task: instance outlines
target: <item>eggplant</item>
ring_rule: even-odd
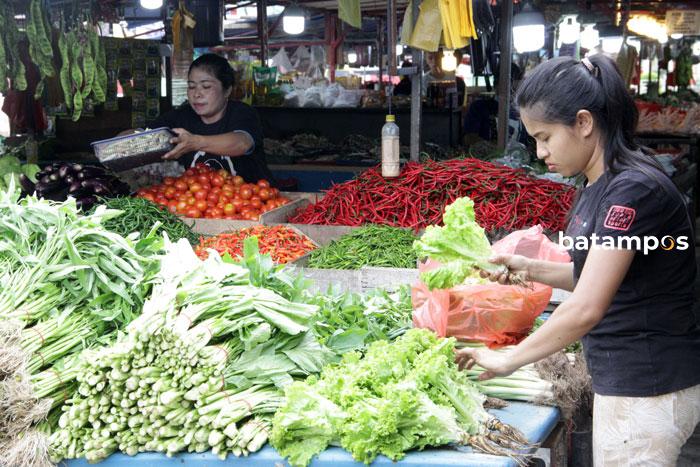
[[[26,194],[30,194],[34,193],[35,189],[35,185],[25,174],[21,174],[19,178],[22,191]]]
[[[68,194],[68,187],[63,187],[53,191],[48,192],[44,192],[41,196],[42,198],[51,200],[59,202],[67,200]]]
[[[101,180],[97,179],[87,180],[81,182],[81,187],[92,190],[94,194],[101,195],[108,195],[112,193],[112,191],[108,185]]]
[[[44,175],[44,176],[39,179],[38,179],[40,183],[44,184],[48,184],[52,182],[49,175]]]
[[[46,174],[54,173],[55,169],[53,166],[54,165],[48,165],[44,167],[42,171],[43,172]]]
[[[69,185],[73,184],[76,180],[74,176],[72,175],[67,175],[67,176],[63,178],[64,183],[68,184]]]
[[[71,195],[77,192],[83,188],[81,182],[79,181],[75,181],[73,182],[72,182],[69,188],[69,192]]]
[[[82,171],[84,167],[80,164],[73,164],[72,166],[72,170],[77,173],[78,172]]]
[[[58,173],[59,177],[65,179],[65,178],[73,173],[73,169],[71,165],[64,165],[59,169]]]
[[[97,202],[97,198],[94,196],[85,196],[87,197],[78,198],[76,201],[76,205],[80,208],[86,211],[92,208],[93,205]]]
[[[48,176],[51,182],[52,181],[58,181],[62,179],[64,177],[62,177],[57,173],[52,173],[52,174]]]
[[[86,180],[99,177],[104,177],[106,174],[105,170],[98,167],[85,167],[77,173],[78,180]]]

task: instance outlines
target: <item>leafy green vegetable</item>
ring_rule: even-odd
[[[12,173],[22,173],[22,166],[20,161],[17,157],[10,155],[5,155],[0,158],[0,176]]]
[[[465,442],[470,436],[483,432],[490,417],[483,407],[484,397],[454,363],[454,339],[438,339],[432,332],[420,329],[411,329],[392,343],[378,340],[369,346],[364,357],[358,352],[347,352],[339,364],[326,366],[319,377],[309,377],[306,382],[296,382],[285,389],[286,402],[275,414],[270,440],[281,455],[288,457],[292,466],[306,466],[314,456],[332,444],[338,444],[352,453],[356,460],[370,464],[380,453],[394,460],[401,459],[408,450],[440,445],[452,442]]]
[[[34,164],[26,164],[22,167],[22,171],[32,182],[36,183],[37,182],[36,175],[41,169],[38,165]]]
[[[498,267],[487,261],[492,253],[491,246],[483,228],[475,221],[474,202],[466,196],[456,200],[446,208],[443,218],[444,226],[428,226],[422,237],[414,242],[413,247],[419,257],[427,257],[442,263],[442,267],[422,273],[420,278],[430,289],[439,288],[449,288],[459,284],[472,274],[476,267],[486,270],[493,270]]]

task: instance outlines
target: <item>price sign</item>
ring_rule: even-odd
[[[700,35],[700,10],[668,10],[666,14],[666,23],[668,34]]]

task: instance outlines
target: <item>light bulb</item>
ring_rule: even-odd
[[[662,34],[657,37],[657,41],[661,44],[665,44],[667,43],[669,39],[668,35],[664,34]]]
[[[454,54],[454,50],[445,50],[442,57],[441,62],[441,67],[443,71],[451,72],[456,70],[457,66],[457,60]]]
[[[586,25],[581,35],[581,46],[586,49],[591,50],[595,48],[599,45],[600,39],[598,30],[596,29],[594,25],[590,24],[591,25]]]
[[[284,32],[291,35],[297,35],[303,33],[305,29],[305,14],[304,10],[297,6],[291,6],[286,8],[283,14],[282,24]]]
[[[545,25],[529,25],[525,26],[513,27],[513,43],[518,53],[533,52],[543,48],[545,41]]]
[[[358,56],[356,52],[349,52],[348,55],[348,63],[353,64],[357,62],[358,58]]]
[[[681,33],[674,33],[669,36],[673,39],[676,40],[682,39],[685,36]]]
[[[560,24],[559,28],[560,42],[566,44],[571,44],[575,43],[579,40],[580,34],[580,24],[576,20],[575,16],[569,16],[565,21]]]
[[[402,54],[404,49],[402,44],[397,44],[395,48],[395,52],[397,56]]]
[[[163,0],[140,0],[140,5],[145,9],[158,9],[162,7],[163,5]]]
[[[517,52],[521,53],[537,51],[544,46],[545,38],[545,22],[543,14],[532,7],[531,2],[528,1],[523,4],[521,11],[513,17],[513,42]]]
[[[623,38],[620,36],[615,37],[604,37],[602,40],[602,48],[605,53],[611,54],[615,54],[619,52],[623,42]]]

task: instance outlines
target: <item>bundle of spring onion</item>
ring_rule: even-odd
[[[393,342],[377,341],[370,345],[364,356],[356,352],[347,353],[339,364],[327,366],[319,377],[294,383],[285,389],[286,401],[274,416],[270,443],[295,466],[307,466],[314,456],[331,444],[340,445],[351,453],[356,460],[370,464],[380,453],[396,461],[409,450],[452,443],[469,444],[480,451],[495,454],[514,454],[528,444],[520,433],[491,416],[483,407],[485,398],[454,364],[454,339],[439,339],[429,330],[411,329]]]
[[[319,344],[310,328],[310,319],[317,311],[317,306],[293,302],[272,290],[257,285],[285,283],[285,295],[294,296],[294,281],[275,270],[266,269],[272,260],[257,253],[255,236],[247,240],[245,265],[229,264],[214,254],[201,263],[184,239],[176,244],[169,244],[152,294],[145,304],[142,315],[128,326],[127,333],[112,346],[83,353],[80,363],[78,392],[64,406],[59,422],[60,429],[51,435],[53,460],[84,457],[90,462],[99,461],[118,449],[129,454],[145,451],[160,451],[170,455],[183,450],[202,452],[211,449],[223,459],[230,453],[239,456],[258,450],[267,440],[271,415],[283,401],[281,388],[295,380],[318,372],[335,354]]]

